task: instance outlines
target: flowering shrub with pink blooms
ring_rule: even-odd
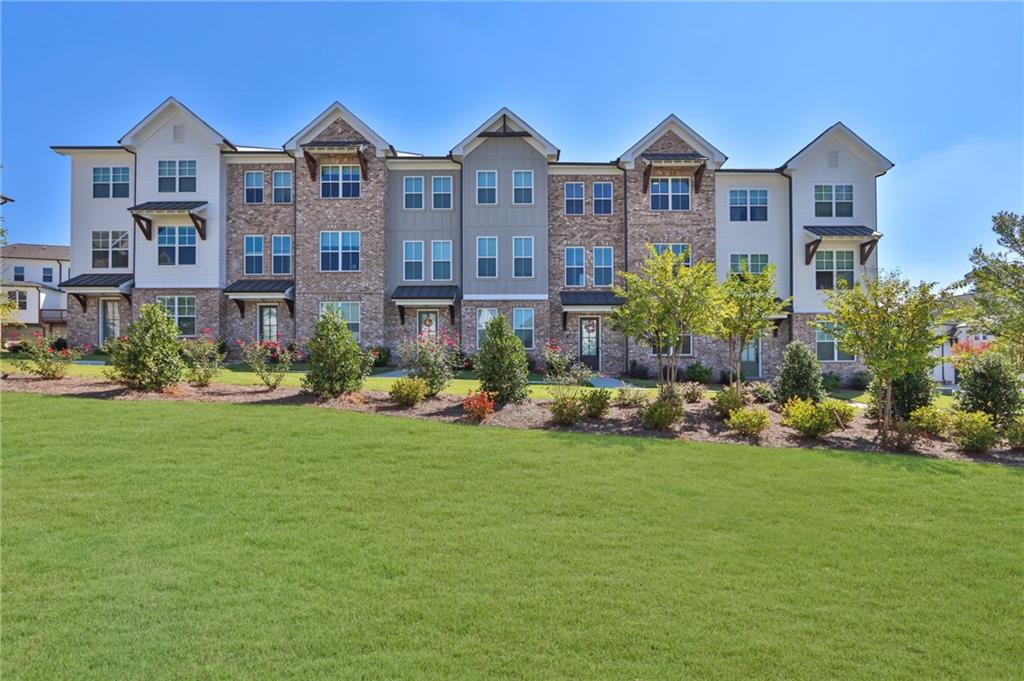
[[[557,384],[572,385],[586,385],[593,374],[587,366],[576,360],[575,355],[566,347],[562,345],[555,339],[550,339],[541,350],[545,366],[545,376],[549,382]]]
[[[40,332],[35,332],[31,338],[21,339],[21,351],[28,355],[28,360],[15,360],[14,365],[21,370],[44,379],[59,379],[65,377],[70,366],[74,361],[81,358],[83,351],[69,346],[59,349],[55,349],[52,340],[43,336]],[[89,350],[86,345],[84,351]]]
[[[424,333],[414,338],[407,338],[400,343],[399,352],[402,367],[407,370],[409,376],[423,380],[427,386],[427,396],[433,397],[447,387],[454,377],[454,371],[460,352],[458,337],[446,333],[437,335]]]
[[[226,354],[221,349],[219,340],[213,336],[212,329],[204,328],[201,336],[193,338],[185,338],[181,340],[181,352],[185,362],[185,374],[189,382],[195,386],[202,387],[208,386],[214,377],[221,371]]]
[[[291,345],[284,345],[275,341],[256,341],[248,343],[240,339],[235,340],[243,357],[253,371],[270,390],[275,390],[282,382],[294,363],[299,360],[299,352]]]

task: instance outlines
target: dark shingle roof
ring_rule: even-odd
[[[416,285],[418,286],[398,286],[392,294],[391,299],[397,301],[405,299],[426,300],[433,299],[447,301],[457,299],[459,292],[458,286]]]
[[[295,284],[293,280],[276,280],[260,279],[258,280],[239,280],[232,283],[224,289],[224,293],[284,293]]]
[[[836,236],[871,236],[876,233],[868,227],[861,225],[855,226],[804,226],[805,230],[817,236],[825,237]]]
[[[61,245],[27,244],[29,243],[13,243],[0,248],[0,255],[5,258],[20,258],[46,260],[70,260],[70,247]]]
[[[108,287],[115,288],[129,282],[133,281],[133,274],[129,273],[119,273],[117,274],[86,274],[78,275],[61,283],[60,287]]]
[[[142,203],[128,208],[129,211],[137,212],[148,211],[188,211],[196,209],[206,205],[207,201],[152,201]]]
[[[560,296],[561,302],[563,306],[617,306],[623,304],[624,300],[616,295],[611,291],[561,291]]]
[[[655,161],[674,161],[685,160],[689,161],[708,160],[702,154],[690,152],[680,152],[676,153],[668,152],[645,152],[640,155],[646,160]]]

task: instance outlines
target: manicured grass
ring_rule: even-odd
[[[837,389],[830,391],[830,395],[839,399],[865,404],[869,404],[869,395],[868,391],[855,390],[851,389]],[[933,404],[938,407],[949,409],[954,409],[954,399],[952,395],[936,394],[934,398]]]
[[[1024,576],[1024,475],[1020,470],[892,455],[786,450],[452,425],[305,407],[110,401],[7,394],[2,397],[3,649],[4,679],[238,678],[313,679],[828,679],[1018,678],[1024,662],[1020,622]]]

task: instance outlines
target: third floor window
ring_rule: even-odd
[[[129,266],[128,232],[121,230],[100,230],[91,232],[92,268],[124,268]]]
[[[420,176],[408,176],[403,178],[403,207],[407,210],[420,210],[424,208],[424,177]]]
[[[273,203],[292,203],[292,171],[273,171],[272,177],[273,179]]]
[[[730,221],[767,221],[768,193],[766,189],[731,189],[729,193]]]
[[[584,184],[581,182],[569,182],[564,184],[565,200],[565,215],[584,215]]]
[[[195,192],[197,183],[197,162],[193,160],[160,160],[158,164],[158,192]]]
[[[129,194],[129,184],[130,172],[129,167],[93,167],[93,198],[127,198]]]
[[[815,185],[814,190],[815,205],[814,210],[815,217],[853,217],[853,186],[848,184],[835,185]]]
[[[436,176],[432,178],[432,207],[435,209],[447,210],[452,208],[452,176]]]
[[[476,172],[477,184],[477,196],[476,203],[479,205],[495,205],[497,202],[497,171],[491,170],[482,170]]]
[[[513,172],[513,204],[520,205],[528,205],[533,203],[533,171],[529,170],[518,170]]]
[[[594,215],[611,215],[613,211],[612,194],[613,188],[612,182],[595,182],[593,186],[593,211]]]
[[[245,203],[250,204],[259,204],[263,203],[264,187],[264,175],[263,171],[246,171],[244,175],[245,193]]]

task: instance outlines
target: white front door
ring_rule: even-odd
[[[107,341],[116,339],[120,334],[120,301],[117,299],[101,299],[99,313],[99,344],[102,345]]]

